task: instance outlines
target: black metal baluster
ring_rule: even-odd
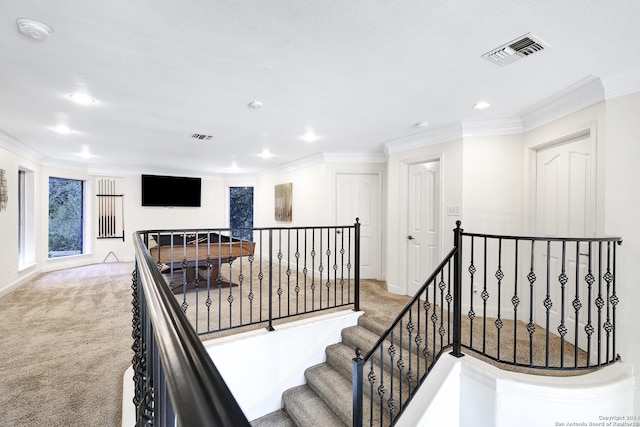
[[[420,299],[417,299],[416,304],[417,318],[417,322],[416,335],[414,339],[416,346],[416,383],[417,385],[422,377],[420,373],[420,363],[421,359],[420,354],[420,349],[422,341],[421,327],[420,304]],[[425,298],[427,298],[428,293],[425,289]],[[427,341],[425,337],[425,346]],[[425,366],[425,372],[426,370],[426,364]],[[426,299],[425,303],[426,305]]]
[[[211,307],[212,303],[211,296],[211,274],[212,270],[211,247],[211,232],[207,232],[207,257],[206,261],[207,271],[207,298],[205,302],[207,309],[207,332],[211,332]]]
[[[413,352],[412,347],[413,343],[412,339],[412,335],[414,328],[412,318],[413,306],[409,310],[409,319],[407,324],[408,338],[408,370],[406,376],[407,383],[408,389],[408,398],[410,399],[413,394],[413,381],[414,383],[413,375],[413,371],[412,358]]]
[[[385,390],[384,383],[384,371],[383,366],[384,368],[383,355],[383,343],[381,343],[379,347],[379,351],[380,357],[379,356],[380,375],[380,379],[378,388],[377,393],[378,391],[379,401],[380,423],[381,427],[383,425],[384,403]]]
[[[470,308],[468,313],[468,317],[470,321],[469,336],[470,348],[473,348],[473,323],[475,318],[474,303],[474,295],[475,291],[474,286],[474,277],[477,270],[476,269],[474,263],[474,236],[471,236],[471,244],[470,242],[471,250],[471,261],[468,270],[470,274]]]
[[[516,363],[517,361],[517,332],[518,320],[517,311],[520,300],[518,296],[518,274],[519,252],[519,239],[515,239],[515,249],[514,276],[514,294],[511,300],[512,304],[514,308],[514,319],[513,342],[513,362]]]
[[[196,333],[198,332],[199,310],[199,283],[200,279],[199,270],[199,245],[198,240],[199,234],[200,233],[196,232],[195,237],[195,272],[194,276],[195,296],[195,327]]]
[[[613,326],[611,322],[610,311],[611,285],[612,280],[611,267],[611,242],[607,242],[607,247],[606,251],[607,255],[607,264],[606,271],[604,277],[606,284],[606,319],[604,324],[604,328],[606,333],[606,357],[605,362],[608,363],[612,360],[610,357],[610,345],[611,333],[613,330]]]
[[[579,363],[578,355],[579,347],[579,312],[582,305],[580,298],[580,257],[580,241],[576,241],[576,253],[575,257],[576,261],[575,280],[575,296],[572,305],[574,309],[574,367],[577,368]]]
[[[315,257],[316,253],[315,248],[315,229],[311,228],[312,238],[312,249],[310,254],[311,256],[311,280],[312,302],[312,311],[315,311],[315,287],[316,289],[315,282]]]
[[[233,251],[232,246],[232,237],[230,232],[228,246],[229,256],[228,260],[229,270],[229,292],[227,297],[227,301],[229,305],[229,328],[232,328],[233,324],[233,318],[232,314],[233,310],[232,309],[234,300],[233,293],[233,277],[232,264],[234,259],[232,255]],[[222,280],[222,272],[221,275]]]
[[[327,295],[327,308],[331,307],[330,306],[330,297],[331,277],[331,273],[330,269],[331,261],[331,250],[330,233],[330,229],[331,228],[327,227],[327,248],[326,252],[327,258],[326,266],[327,270],[327,280],[326,285]]]
[[[291,295],[290,291],[291,279],[290,281],[291,275],[290,259],[291,254],[290,245],[291,240],[290,229],[287,229],[287,267],[286,271],[287,281],[287,316],[291,316],[291,306],[290,308],[291,300]]]
[[[255,253],[255,235],[252,231],[251,235],[252,239],[249,243],[251,250],[248,258],[249,264],[249,291],[248,295],[249,305],[249,323],[252,324],[253,322],[253,301],[255,297],[253,286],[254,284],[253,272],[255,259],[254,251]]]
[[[299,229],[298,227],[296,230],[296,250],[295,254],[296,264],[295,270],[296,272],[295,281],[296,287],[295,285],[296,301],[296,314],[299,314],[299,303],[300,289],[299,270],[300,250],[299,246],[300,242]]]
[[[283,294],[282,285],[282,260],[283,256],[282,251],[282,231],[280,228],[278,231],[278,251],[277,255],[278,263],[278,286],[277,290],[278,300],[278,318],[282,317],[281,309],[282,311],[282,292]]]
[[[344,261],[345,249],[344,243],[345,235],[344,227],[342,227],[340,236],[341,238],[341,247],[340,252],[341,256],[340,261],[341,261],[340,274],[341,296],[341,305],[344,305],[344,290],[345,282],[344,273],[345,265]],[[350,304],[350,297],[348,293],[347,298]]]
[[[438,330],[438,334],[440,338],[440,350],[442,350],[444,343],[444,336],[445,332],[444,323],[444,306],[445,296],[444,291],[446,287],[446,283],[444,281],[444,269],[440,273],[440,281],[438,285],[440,292],[440,319],[439,317],[440,324]],[[435,352],[435,345],[434,347],[434,354]]]
[[[334,228],[334,234],[333,232],[334,239],[333,256],[334,264],[333,262],[334,278],[333,282],[334,298],[334,307],[338,306],[337,305],[337,283],[338,285],[337,274],[338,269],[337,260],[338,252],[337,247],[338,237],[337,228]]]
[[[263,231],[265,230],[260,230],[259,235],[260,240],[259,253],[259,270],[258,274],[259,286],[259,317],[260,321],[263,321],[263,281],[264,277],[263,268],[263,246],[264,238]]]
[[[374,367],[374,358],[373,353],[370,359],[370,367],[368,377],[369,382],[370,386],[369,405],[369,425],[372,426],[373,424],[374,401],[375,397],[374,390],[374,385],[376,378]]]
[[[618,356],[616,352],[616,329],[617,331],[616,322],[616,307],[619,301],[616,290],[616,270],[617,252],[616,245],[622,243],[620,240],[617,244],[613,244],[612,281],[612,294],[610,300],[612,307],[613,336],[612,337],[612,357],[617,359]]]
[[[399,357],[396,365],[398,369],[398,378],[399,398],[398,402],[399,404],[398,413],[402,412],[403,404],[403,392],[402,394],[403,386],[403,374],[404,370],[403,349],[403,336],[404,332],[403,325],[403,319],[400,319],[399,326]]]
[[[584,280],[587,282],[587,324],[585,327],[585,331],[587,335],[587,356],[586,354],[587,361],[586,365],[588,368],[591,364],[591,337],[594,331],[592,323],[592,287],[595,282],[595,278],[592,272],[592,242],[589,242],[588,259],[588,272]]]
[[[552,306],[552,301],[550,297],[551,276],[550,278],[551,270],[550,260],[551,252],[550,254],[551,241],[547,240],[546,262],[547,266],[546,273],[546,297],[543,303],[546,310],[545,351],[545,367],[549,367],[549,357],[550,335],[550,310]]]
[[[307,312],[307,279],[308,275],[307,260],[307,233],[308,229],[304,228],[304,264],[303,268],[304,288],[304,311]]]
[[[216,231],[217,237],[217,244],[218,254],[217,258],[218,268],[218,273],[216,279],[218,294],[218,330],[224,329],[221,323],[222,319],[221,313],[222,305],[222,274],[221,270],[222,264],[221,256],[222,252],[222,240],[221,229]],[[186,290],[185,293],[186,296]]]
[[[487,319],[487,301],[489,297],[489,294],[487,290],[487,271],[488,273],[487,264],[487,239],[488,238],[484,237],[483,262],[483,290],[481,294],[481,297],[483,301],[483,333],[482,354],[486,354],[486,347],[487,325],[486,326]]]
[[[242,298],[243,293],[244,277],[243,268],[244,250],[243,246],[247,243],[244,239],[245,233],[241,231],[238,233],[240,236],[240,244],[239,267],[238,282],[239,290],[238,288],[239,310],[239,325],[243,325],[243,296]]]
[[[604,306],[604,302],[602,297],[602,293],[603,265],[602,242],[598,242],[598,295],[596,299],[597,317],[598,321],[597,334],[597,361],[599,366],[602,362],[601,358],[602,348],[602,330],[603,326],[602,321],[602,307]]]
[[[267,331],[274,331],[273,324],[273,229],[269,229],[269,239],[268,246],[269,250],[268,259],[268,322]]]
[[[433,306],[434,304],[433,311],[431,316],[432,328],[432,350],[434,355],[437,347],[436,341],[437,331],[436,327],[438,318],[437,313],[437,304],[436,306],[437,298],[437,289],[438,287],[435,282],[436,277],[435,276],[432,283],[433,287]]]
[[[533,320],[534,312],[534,284],[536,280],[535,269],[535,240],[531,240],[530,269],[527,278],[529,282],[529,321],[527,325],[527,329],[529,336],[529,362],[530,366],[533,366],[533,337],[536,328]]]
[[[394,365],[395,351],[396,353],[394,342],[394,327],[390,331],[390,345],[387,351],[389,355],[389,374],[390,378],[389,397],[387,400],[387,406],[389,411],[391,424],[394,420],[395,399],[394,401]]]
[[[561,305],[560,309],[561,315],[561,320],[557,330],[560,335],[561,339],[560,360],[560,367],[564,368],[564,362],[565,336],[567,332],[565,321],[565,300],[566,284],[568,280],[566,273],[566,242],[562,240],[562,250],[561,273],[558,279],[560,283],[561,287]]]
[[[323,308],[322,303],[323,305],[323,274],[324,270],[323,261],[323,241],[322,228],[319,228],[318,232],[319,236],[319,252],[318,250],[319,265],[318,269],[319,273],[319,278],[318,282],[319,284],[318,289],[319,287],[319,309]]]
[[[498,240],[498,268],[495,274],[497,281],[497,317],[495,321],[495,325],[497,334],[497,359],[500,360],[501,330],[503,326],[503,322],[501,318],[501,293],[502,279],[504,278],[504,274],[501,267],[502,251],[502,240],[500,237]]]

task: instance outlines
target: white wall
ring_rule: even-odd
[[[397,423],[398,427],[444,426],[448,427],[469,426],[504,427],[518,426],[527,427],[576,425],[614,425],[610,416],[633,416],[632,392],[634,387],[631,366],[624,364],[616,364],[594,373],[571,377],[548,377],[507,372],[469,356],[458,359],[445,353],[439,360]]]
[[[507,135],[503,136],[464,138],[463,144],[462,191],[462,211],[464,219],[462,228],[469,232],[512,235],[522,233],[521,223],[523,204],[522,191],[524,178],[523,174],[522,135]]]
[[[341,332],[344,328],[356,325],[361,312],[346,311],[323,315],[275,326],[275,331],[269,332],[263,329],[256,331],[233,335],[228,337],[206,341],[204,345],[245,415],[250,421],[282,408],[282,393],[286,390],[306,383],[304,372],[306,368],[326,361],[325,347],[341,341]]]
[[[605,155],[604,164],[607,172],[604,185],[605,234],[623,237],[624,241],[618,251],[616,281],[621,302],[617,311],[617,321],[619,328],[617,332],[617,350],[622,356],[623,360],[634,365],[636,380],[636,384],[640,384],[640,342],[637,338],[638,310],[640,306],[640,290],[638,277],[640,260],[640,192],[638,188],[640,180],[640,92],[632,95],[607,100]],[[640,393],[636,392],[635,401],[635,413],[640,415]]]

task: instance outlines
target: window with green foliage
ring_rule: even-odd
[[[50,177],[49,182],[49,239],[48,252],[50,258],[81,254],[83,253],[83,226],[84,198],[84,181]]]

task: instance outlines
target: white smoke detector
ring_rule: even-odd
[[[39,21],[25,18],[20,18],[16,20],[19,31],[26,36],[38,40],[44,40],[48,38],[54,31],[51,27],[44,23]]]

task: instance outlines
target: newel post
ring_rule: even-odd
[[[363,371],[364,361],[361,356],[361,352],[360,348],[356,348],[356,357],[352,359],[352,394],[353,392],[352,407],[353,427],[363,427]]]
[[[354,311],[359,311],[360,309],[360,245],[361,225],[358,218],[356,218],[355,228],[354,245],[354,279],[355,283],[354,296]]]
[[[457,249],[454,257],[454,294],[453,317],[453,349],[450,354],[456,357],[461,357],[465,355],[461,352],[461,334],[462,312],[462,234],[461,221],[457,220],[456,223],[456,227],[454,230],[454,247]]]

